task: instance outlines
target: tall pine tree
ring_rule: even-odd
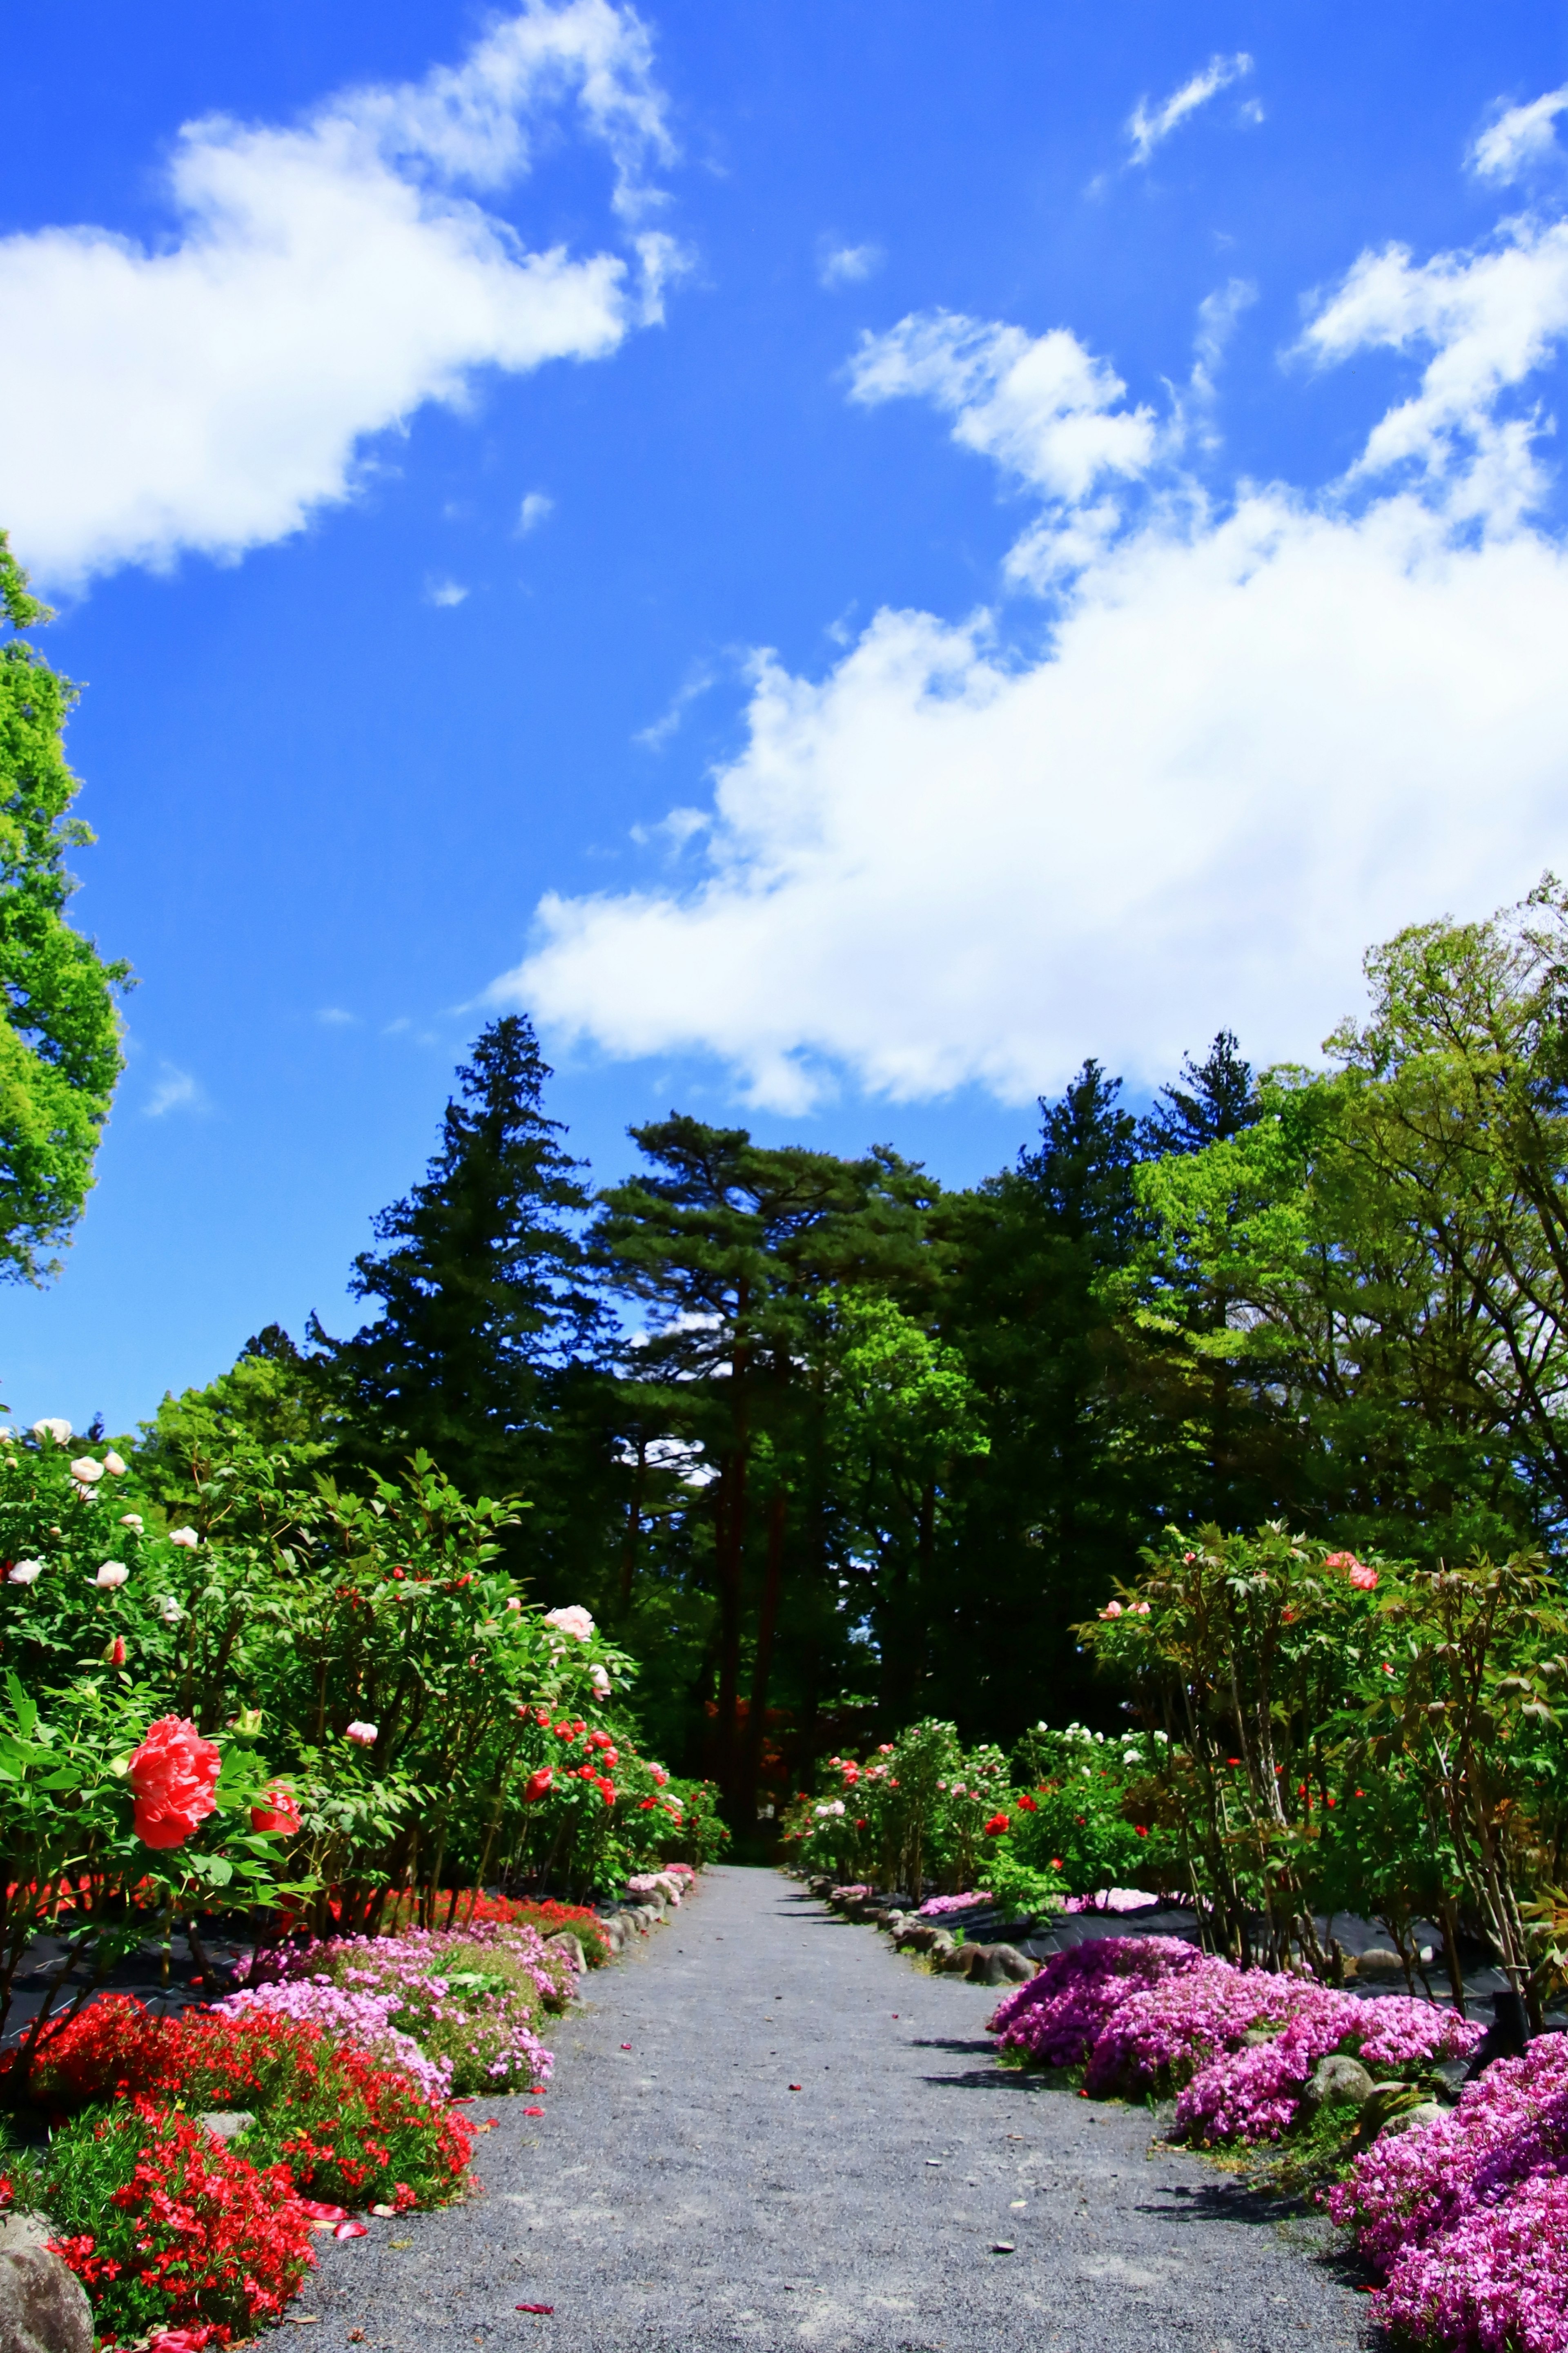
[[[590,1207],[579,1164],[563,1146],[563,1125],[542,1113],[543,1091],[551,1074],[528,1018],[512,1014],[484,1029],[444,1114],[441,1144],[424,1181],[376,1216],[373,1231],[382,1249],[357,1256],[350,1287],[356,1298],[380,1303],[380,1314],[350,1338],[334,1342],[310,1319],[319,1364],[349,1423],[348,1451],[389,1470],[423,1446],[468,1493],[505,1493],[533,1485],[545,1473],[571,1376],[596,1353],[605,1317],[588,1274],[575,1220]]]

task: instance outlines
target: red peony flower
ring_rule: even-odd
[[[183,1844],[200,1821],[216,1810],[215,1790],[221,1759],[216,1745],[200,1736],[190,1720],[170,1715],[155,1721],[129,1761],[129,1778],[135,1799],[134,1830],[142,1842],[154,1849],[170,1849]]]
[[[1034,1797],[1026,1793],[1022,1793],[1016,1802],[1021,1810],[1031,1811],[1037,1810],[1037,1803]]]
[[[295,1795],[286,1784],[276,1782],[268,1787],[262,1805],[251,1809],[251,1826],[255,1832],[291,1835],[300,1831],[301,1821]]]
[[[552,1769],[545,1766],[532,1773],[525,1783],[523,1795],[526,1801],[532,1802],[542,1799],[552,1786],[553,1778]]]
[[[1005,1812],[999,1812],[992,1817],[984,1825],[985,1835],[999,1836],[1007,1832],[1011,1827],[1010,1817]]]

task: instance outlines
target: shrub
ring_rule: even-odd
[[[1164,1937],[1106,1937],[1050,1957],[1038,1974],[1002,2002],[990,2023],[1000,2035],[1000,2049],[1016,2051],[1047,2066],[1079,2065],[1087,2060],[1117,2011],[1137,1994],[1168,1978],[1199,1968],[1204,1959],[1194,1947],[1179,1939]]]
[[[89,2109],[58,2132],[37,2170],[36,2194],[56,2221],[55,2247],[83,2284],[93,2308],[96,2332],[107,2342],[130,2342],[167,2327],[207,2331],[219,2345],[251,2333],[252,2323],[278,2320],[311,2264],[308,2218],[282,2166],[258,2166],[210,2137],[191,2117],[139,2094],[127,2104]]]
[[[258,2005],[238,2017],[208,2011],[160,2020],[128,1997],[110,1997],[87,2009],[49,2048],[40,2067],[40,2089],[63,2107],[108,2097],[176,2100],[191,2110],[235,2106],[255,2112],[258,2123],[246,2137],[245,2154],[260,2163],[285,2162],[297,2190],[344,2205],[437,2203],[455,2194],[472,2150],[469,2128],[401,2069],[332,2039],[319,2024]]]

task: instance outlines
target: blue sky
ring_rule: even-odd
[[[1226,1021],[1258,1060],[1306,1055],[1357,998],[1360,949],[1408,920],[1484,911],[1568,860],[1568,592],[1557,416],[1568,311],[1567,24],[1556,7],[869,5],[455,7],[174,5],[148,14],[99,5],[44,13],[0,89],[0,521],[61,613],[45,645],[89,689],[69,740],[100,846],[81,857],[77,918],[142,976],[127,1008],[131,1058],[89,1210],[58,1286],[0,1304],[0,1385],[12,1412],[133,1421],[168,1388],[210,1377],[263,1321],[344,1323],[343,1274],[374,1211],[420,1172],[456,1060],[490,1010],[530,1007],[559,1071],[553,1104],[602,1179],[629,1166],[626,1124],[679,1107],[844,1150],[888,1138],[958,1182],[1001,1164],[1031,1132],[1033,1101],[1093,1052],[1144,1092]]]

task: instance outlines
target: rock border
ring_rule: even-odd
[[[829,1875],[818,1875],[805,1879],[806,1891],[845,1918],[874,1926],[890,1936],[896,1950],[908,1952],[929,1965],[933,1970],[989,1987],[1026,1982],[1037,1975],[1040,1964],[1010,1944],[961,1943],[948,1931],[925,1919],[900,1895],[840,1887]]]

